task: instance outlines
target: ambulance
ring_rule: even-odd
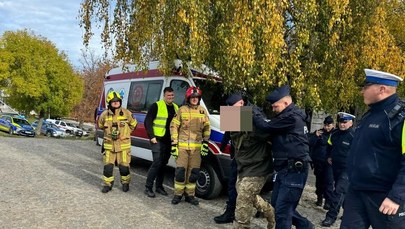
[[[104,85],[104,89],[101,96],[97,114],[99,115],[106,107],[106,95],[111,91],[116,91],[123,97],[122,106],[131,111],[138,124],[136,128],[131,134],[131,153],[134,157],[152,161],[152,154],[149,140],[144,125],[144,120],[150,106],[157,101],[163,98],[163,89],[169,86],[174,89],[175,98],[174,102],[180,106],[184,103],[186,89],[191,86],[197,86],[203,91],[202,99],[200,104],[205,107],[209,114],[211,126],[211,134],[209,142],[209,156],[202,157],[202,161],[199,178],[197,182],[196,195],[205,199],[212,199],[219,195],[223,187],[226,183],[229,177],[231,159],[229,154],[230,146],[226,146],[224,152],[220,150],[223,133],[220,129],[220,106],[225,104],[226,96],[223,91],[221,83],[221,78],[212,74],[206,70],[189,69],[189,74],[183,75],[179,73],[179,69],[183,66],[177,61],[172,74],[166,75],[162,74],[158,69],[159,62],[150,62],[147,70],[136,70],[136,65],[127,65],[111,69],[105,76]],[[95,138],[98,144],[101,145],[103,141],[103,130],[97,130]],[[175,168],[175,160],[171,157],[168,165]]]

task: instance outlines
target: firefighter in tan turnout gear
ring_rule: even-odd
[[[131,144],[130,134],[135,128],[138,122],[132,117],[132,113],[128,110],[121,107],[122,103],[122,98],[116,91],[110,91],[107,96],[108,109],[106,110],[99,116],[98,127],[104,130],[104,141],[103,145],[104,151],[103,155],[104,163],[103,179],[104,185],[102,190],[103,194],[109,192],[112,188],[114,181],[113,171],[115,163],[118,165],[121,177],[122,189],[125,193],[129,190],[130,174],[129,166],[131,161],[131,156],[130,152]]]
[[[186,92],[186,105],[181,106],[171,122],[170,131],[171,129],[172,147],[171,154],[176,160],[176,169],[174,187],[174,197],[171,204],[177,204],[181,201],[183,194],[185,197],[185,201],[195,205],[199,204],[198,200],[194,197],[195,195],[196,182],[198,178],[201,161],[201,156],[205,156],[208,155],[208,142],[210,135],[210,123],[208,113],[200,104],[202,93],[198,87],[189,87]]]

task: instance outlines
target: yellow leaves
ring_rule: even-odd
[[[137,63],[145,63],[151,59],[160,59],[165,70],[169,70],[173,59],[177,56],[185,61],[190,60],[197,66],[203,63],[219,72],[227,89],[246,88],[257,93],[257,98],[263,98],[269,89],[288,83],[292,85],[292,92],[298,104],[334,110],[353,105],[359,96],[355,85],[361,77],[361,68],[372,67],[404,75],[404,57],[397,45],[400,36],[393,36],[391,31],[405,31],[401,22],[388,21],[387,17],[400,19],[405,17],[398,8],[399,1],[333,0],[320,1],[316,0],[256,0],[252,1],[240,0],[178,0],[174,1],[156,0],[148,0],[126,1],[120,0],[120,8],[113,13],[120,13],[119,22],[110,23],[109,30],[105,35],[114,35],[118,58]],[[105,20],[106,10],[99,8],[108,4],[107,0],[86,0],[83,6],[82,22],[86,31],[91,24],[89,20],[96,18],[101,21]]]

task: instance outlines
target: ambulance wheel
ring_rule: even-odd
[[[11,127],[9,129],[9,134],[12,135],[13,133],[13,131]]]
[[[212,199],[218,196],[220,193],[222,189],[222,185],[220,181],[216,172],[212,166],[205,163],[201,165],[199,179],[197,180],[196,191],[196,195],[199,197],[206,199]]]

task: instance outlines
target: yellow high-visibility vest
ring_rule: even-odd
[[[168,112],[166,104],[164,100],[160,100],[156,102],[158,109],[156,117],[153,122],[153,129],[154,135],[158,137],[162,137],[165,135],[166,131],[166,124],[168,116]],[[174,102],[173,104],[175,111],[175,113],[177,113],[178,107]]]

